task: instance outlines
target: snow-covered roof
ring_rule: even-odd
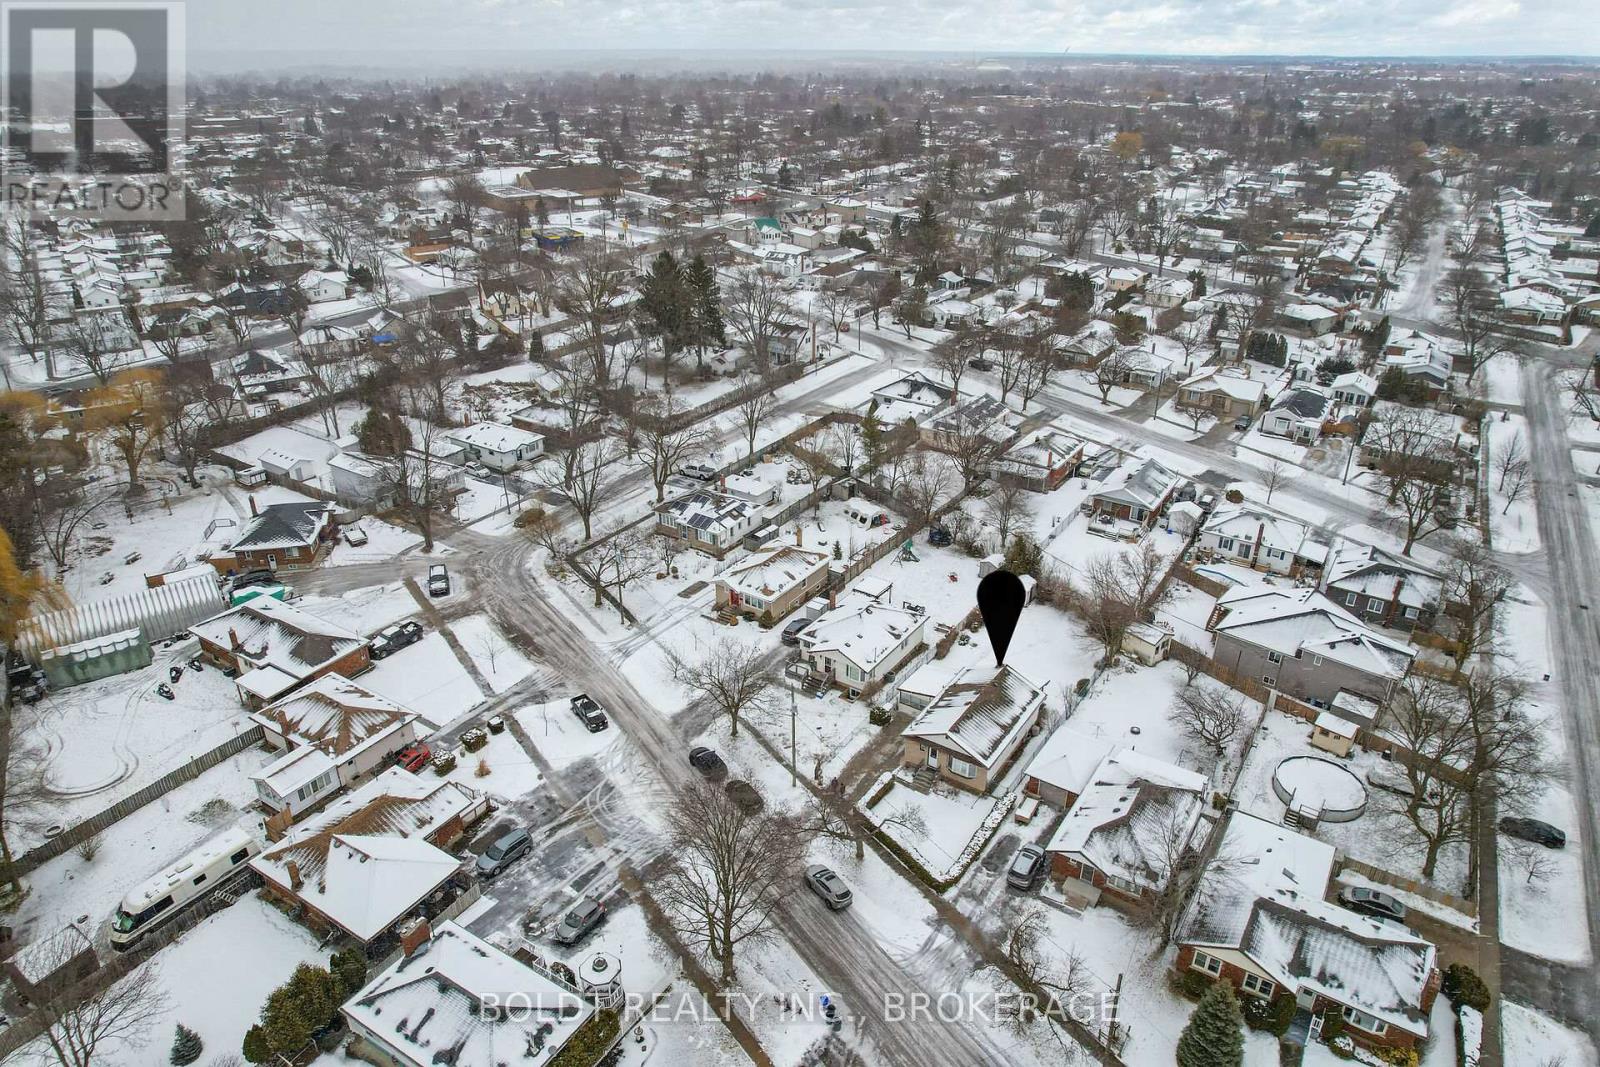
[[[1387,637],[1369,627],[1313,589],[1254,586],[1228,590],[1216,602],[1223,613],[1211,629],[1283,655],[1299,657],[1302,653],[1331,659],[1371,675],[1391,679],[1403,677],[1416,653],[1408,645]]]
[[[1180,383],[1180,389],[1195,392],[1220,392],[1231,398],[1245,401],[1255,404],[1260,402],[1265,390],[1265,384],[1238,373],[1228,372],[1222,368],[1207,367]]]
[[[1440,575],[1410,560],[1367,544],[1342,539],[1330,555],[1324,574],[1324,588],[1344,593],[1352,592],[1385,600],[1396,598],[1402,606],[1421,608],[1439,603],[1444,583]]]
[[[743,596],[754,595],[768,601],[782,596],[791,589],[802,585],[828,566],[829,556],[825,552],[808,550],[791,545],[780,545],[756,553],[730,568],[717,580]]]
[[[277,702],[253,714],[251,718],[283,736],[295,745],[314,745],[335,756],[352,752],[368,741],[417,716],[392,701],[372,692],[359,683],[335,674],[327,674],[316,679]]]
[[[206,573],[98,601],[93,601],[23,619],[19,625],[17,645],[23,655],[33,659],[47,649],[75,644],[136,628],[146,641],[164,638],[226,606],[214,569],[205,567]]]
[[[663,516],[670,515],[672,519],[685,528],[699,531],[719,529],[725,532],[736,531],[747,522],[755,508],[749,501],[702,489],[668,501],[657,508]]]
[[[456,1067],[482,1067],[554,1056],[594,1011],[574,989],[521,962],[449,920],[433,928],[429,942],[372,978],[342,1009],[353,1026],[381,1036],[386,1048],[401,1055],[407,1067],[432,1067],[446,1051]]]
[[[1080,794],[1089,783],[1094,772],[1115,747],[1111,742],[1084,734],[1062,725],[1052,733],[1028,766],[1025,773],[1027,777],[1074,795]]]
[[[1125,748],[1103,758],[1048,845],[1046,851],[1066,854],[1102,872],[1149,888],[1163,887],[1172,872],[1168,868],[1178,850],[1172,846],[1189,842],[1204,807],[1207,785],[1205,776]]]
[[[1296,993],[1309,989],[1420,1037],[1428,1034],[1427,1016],[1421,1004],[1437,960],[1434,946],[1402,925],[1370,918],[1323,900],[1334,861],[1333,847],[1245,813],[1234,813],[1217,854],[1226,860],[1212,866],[1201,882],[1178,935],[1182,944],[1236,950],[1285,990]]]
[[[1135,466],[1124,464],[1112,473],[1093,495],[1098,499],[1128,503],[1146,510],[1155,510],[1176,486],[1179,476],[1154,459],[1147,459]]]
[[[323,620],[302,609],[270,597],[259,597],[191,626],[188,632],[218,647],[231,650],[233,654],[256,670],[272,670],[294,680],[304,678],[320,667],[348,653],[363,642],[359,636],[341,625]],[[279,689],[260,693],[271,698],[283,690]],[[238,680],[242,684],[248,674]]]
[[[1314,539],[1314,530],[1308,524],[1259,507],[1246,504],[1222,504],[1215,509],[1202,527],[1202,535],[1258,543],[1263,550],[1277,549],[1319,564],[1327,558],[1328,546]]]
[[[446,431],[445,436],[462,444],[497,454],[509,454],[521,449],[536,449],[544,439],[541,435],[512,426],[493,422],[481,422]]]
[[[853,596],[849,601],[822,614],[800,635],[801,645],[807,653],[832,653],[850,661],[868,673],[896,650],[907,637],[923,628],[927,616]]]
[[[309,783],[336,769],[336,761],[326,752],[315,746],[293,748],[251,776],[252,781],[258,782],[278,798],[287,798]]]
[[[1045,688],[1008,666],[994,668],[970,666],[962,670],[904,731],[904,736],[922,738],[945,749],[957,752],[988,769],[1011,749],[1018,737],[1036,722],[1045,697]]]
[[[314,544],[331,519],[333,505],[319,501],[272,504],[259,507],[257,513],[247,520],[231,546],[233,550],[259,551],[279,548],[302,547]],[[277,465],[286,471],[302,458],[285,456]],[[265,463],[273,449],[259,457]]]

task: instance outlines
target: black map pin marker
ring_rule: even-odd
[[[981,580],[977,590],[977,603],[996,657],[997,667],[1002,664],[1026,598],[1024,585],[1016,575],[1004,570],[995,570]]]

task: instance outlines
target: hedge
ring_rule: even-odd
[[[549,1067],[593,1067],[614,1044],[620,1033],[620,1014],[613,1009],[602,1009],[586,1020],[562,1047],[557,1055],[549,1061]]]

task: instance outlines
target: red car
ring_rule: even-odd
[[[431,750],[426,743],[407,747],[397,754],[395,764],[411,772],[416,773],[420,771],[427,765],[431,758]]]

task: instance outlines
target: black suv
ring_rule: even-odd
[[[370,651],[373,659],[381,659],[420,640],[424,633],[420,624],[412,619],[389,627],[379,632],[370,642]]]
[[[571,698],[571,706],[574,713],[591,733],[605,730],[609,724],[607,717],[604,712],[596,702],[586,694],[580,694]]]
[[[703,746],[690,749],[689,760],[692,767],[705,777],[711,779],[719,779],[726,776],[727,768],[720,756],[712,749]]]
[[[1500,831],[1509,836],[1551,848],[1563,848],[1566,843],[1566,836],[1563,831],[1549,824],[1536,819],[1507,817],[1500,820],[1498,826]]]

